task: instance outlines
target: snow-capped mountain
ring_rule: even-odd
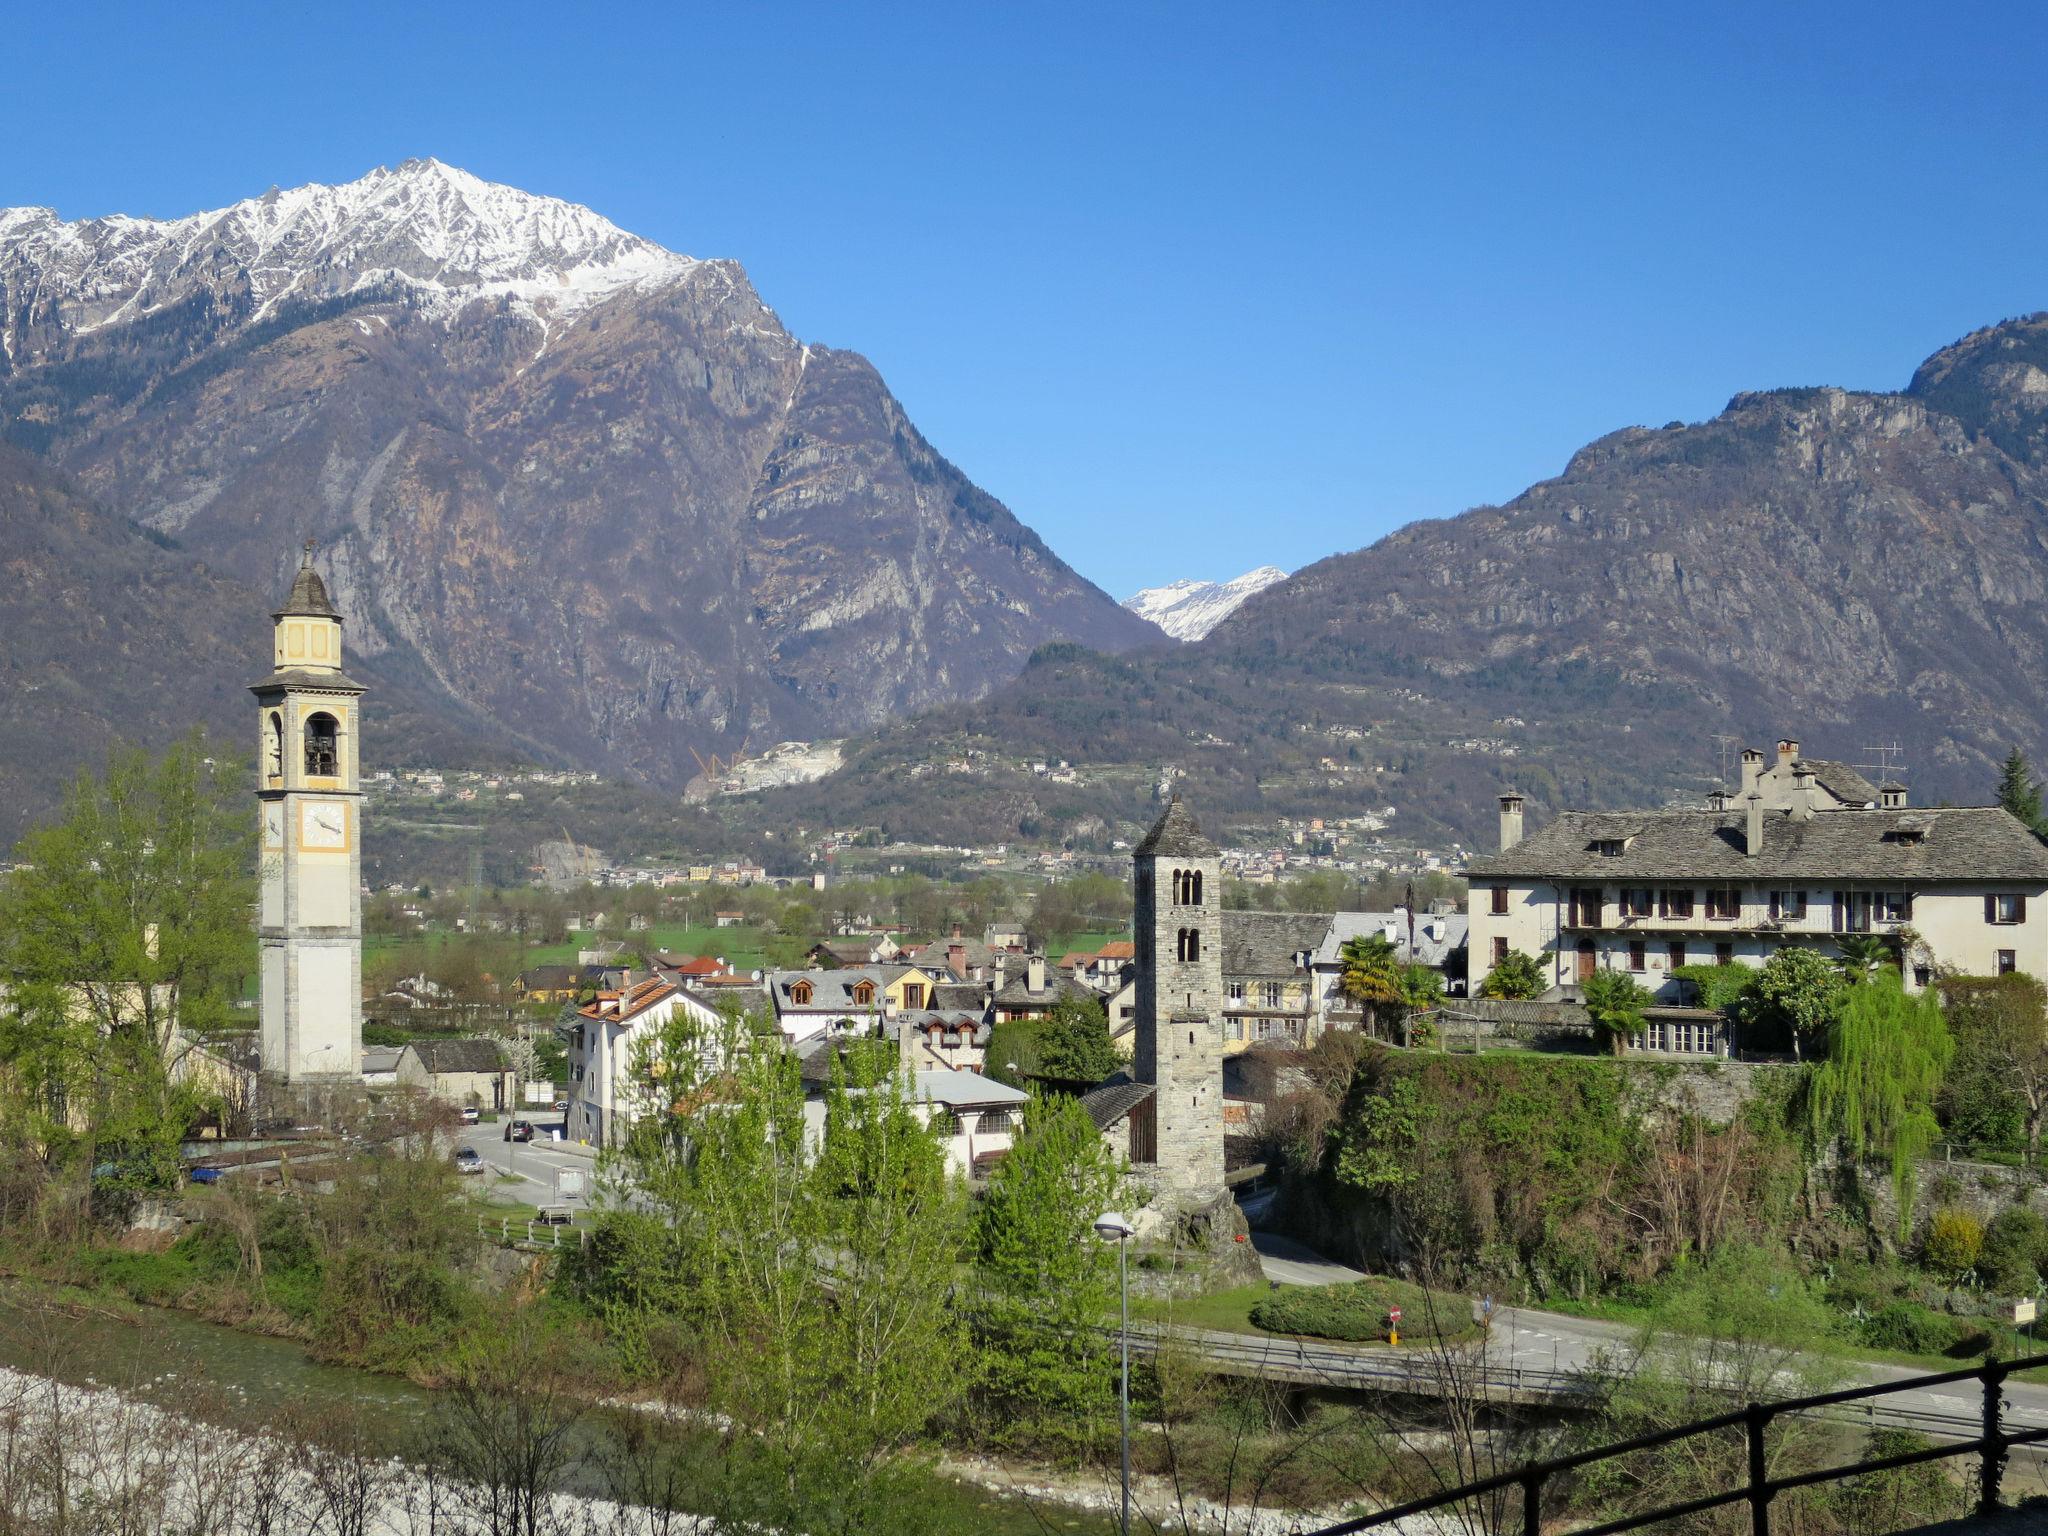
[[[1189,642],[1202,639],[1250,597],[1287,578],[1288,572],[1267,564],[1224,583],[1195,580],[1183,580],[1143,590],[1124,600],[1123,607],[1158,626],[1173,638]]]
[[[245,321],[262,320],[288,298],[314,300],[371,289],[391,289],[431,315],[446,318],[479,299],[498,299],[538,320],[563,319],[626,288],[660,288],[700,264],[622,230],[587,208],[490,182],[432,159],[415,159],[342,185],[277,189],[222,209],[165,220],[118,215],[67,222],[47,207],[0,209],[0,345],[11,362],[24,363],[59,340],[150,317],[207,289]]]

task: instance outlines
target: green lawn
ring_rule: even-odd
[[[768,937],[760,928],[748,926],[725,928],[657,924],[647,931],[628,934],[578,934],[559,944],[533,947],[526,956],[527,966],[553,963],[574,964],[580,951],[606,939],[616,938],[625,941],[628,951],[663,949],[682,955],[723,957],[742,972],[771,968],[767,947]]]
[[[1340,1329],[1305,1328],[1295,1331],[1264,1328],[1252,1321],[1251,1312],[1262,1303],[1283,1298],[1299,1307],[1324,1294],[1351,1304],[1344,1310],[1354,1315],[1360,1311],[1359,1298],[1376,1323],[1389,1305],[1403,1309],[1402,1337],[1420,1343],[1426,1335],[1457,1339],[1476,1334],[1468,1297],[1436,1293],[1435,1320],[1441,1326],[1431,1335],[1431,1311],[1421,1287],[1389,1277],[1370,1277],[1362,1282],[1330,1287],[1282,1286],[1278,1292],[1266,1283],[1257,1283],[1192,1298],[1144,1301],[1134,1304],[1134,1311],[1153,1321],[1179,1326],[1263,1335],[1330,1338],[1333,1342],[1372,1344],[1373,1338],[1350,1338]]]
[[[1077,933],[1054,939],[1048,945],[1048,960],[1055,963],[1074,952],[1094,953],[1110,942],[1129,939],[1130,935],[1122,932]]]

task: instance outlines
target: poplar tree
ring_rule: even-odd
[[[1998,804],[2039,835],[2048,831],[2048,818],[2044,818],[2040,784],[2033,775],[2029,762],[2019,747],[2013,746],[2002,765],[1997,794]]]

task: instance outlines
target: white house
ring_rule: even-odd
[[[1453,996],[1463,991],[1469,924],[1466,914],[1453,911],[1414,912],[1399,906],[1384,912],[1341,912],[1334,914],[1329,929],[1312,955],[1310,966],[1314,979],[1317,1034],[1326,1028],[1353,1026],[1359,1007],[1342,993],[1343,946],[1352,939],[1378,934],[1393,944],[1397,964],[1422,964],[1444,975],[1446,993]]]
[[[1664,1001],[1681,1000],[1670,973],[1680,965],[1732,961],[1756,966],[1783,947],[1806,945],[1832,954],[1845,937],[1872,935],[1890,940],[1910,988],[1926,986],[1939,968],[1985,976],[2020,971],[2048,978],[2048,847],[2000,806],[1908,809],[1902,787],[1887,783],[1871,805],[1825,791],[1814,765],[1793,757],[1793,788],[1775,808],[1761,784],[1760,753],[1745,753],[1745,788],[1740,797],[1718,792],[1704,809],[1637,812],[1566,812],[1525,839],[1521,796],[1501,796],[1501,851],[1470,863],[1470,967],[1474,989],[1509,950],[1535,956],[1551,986],[1565,986],[1600,969],[1628,970]]]
[[[963,1177],[981,1178],[1011,1150],[1029,1095],[974,1071],[937,1068],[909,1072],[912,1097],[939,1130],[950,1167]],[[805,1115],[807,1144],[818,1147],[826,1133],[826,1094],[831,1080],[833,1056],[847,1045],[843,1042],[817,1041],[805,1055],[800,1069],[806,1092]]]
[[[656,1084],[638,1071],[646,1040],[660,1037],[679,1011],[696,1028],[701,1050],[699,1071],[713,1068],[725,1037],[725,1021],[714,1001],[661,976],[635,982],[629,975],[621,989],[603,993],[557,1030],[567,1046],[569,1078],[565,1136],[595,1146],[617,1145],[636,1118],[653,1106]]]

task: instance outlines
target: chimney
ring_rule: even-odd
[[[1789,768],[1799,756],[1800,743],[1796,739],[1782,738],[1777,742],[1777,765],[1781,768]]]
[[[1524,798],[1517,792],[1510,790],[1500,796],[1500,852],[1506,852],[1522,841]]]
[[[1761,855],[1763,838],[1763,798],[1760,792],[1753,789],[1746,796],[1746,856],[1753,858]]]
[[[960,940],[963,935],[961,923],[954,922],[950,927],[950,938],[954,940]]]
[[[1907,807],[1907,788],[1903,783],[1896,780],[1889,780],[1880,787],[1880,806],[1886,809],[1903,809]]]
[[[1741,792],[1746,795],[1756,790],[1763,770],[1764,755],[1759,749],[1745,748],[1741,755]]]
[[[1794,773],[1794,789],[1791,799],[1791,813],[1794,820],[1803,822],[1811,818],[1815,808],[1815,776],[1810,769],[1800,768]]]
[[[1043,991],[1045,987],[1045,960],[1043,954],[1032,954],[1027,963],[1027,989],[1034,993]]]
[[[1729,792],[1724,789],[1717,788],[1709,793],[1707,797],[1707,806],[1710,811],[1723,812],[1729,809],[1731,798]]]
[[[947,959],[948,967],[956,977],[966,979],[966,969],[965,965],[966,951],[963,943],[955,942],[949,944],[947,951]]]

